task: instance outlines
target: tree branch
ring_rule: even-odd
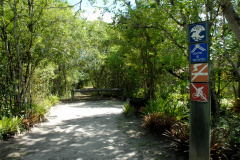
[[[172,71],[174,70],[168,69],[167,70],[168,72],[175,77],[177,77],[177,78],[182,80],[186,80],[188,79],[184,76],[178,74],[174,72]]]
[[[177,42],[174,38],[166,29],[162,27],[148,26],[135,26],[132,28],[150,28],[159,29],[165,32],[168,38],[169,38],[173,41],[171,42],[174,42],[175,45],[182,50],[186,50],[188,48],[184,47]]]
[[[162,7],[173,21],[175,21],[179,26],[183,26],[184,28],[184,24],[179,22],[179,21],[176,20],[176,18],[173,18],[175,17],[171,14],[169,12],[166,8]]]

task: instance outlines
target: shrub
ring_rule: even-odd
[[[222,128],[216,128],[211,131],[210,148],[211,159],[215,160],[216,159],[223,159],[223,158],[227,159],[226,150],[228,150],[229,143],[228,142],[227,137],[229,136],[229,132],[226,130]]]
[[[4,139],[9,137],[14,134],[18,132],[19,133],[20,133],[21,127],[20,128],[21,124],[20,126],[22,120],[23,119],[16,116],[17,117],[8,117],[10,118],[3,116],[0,121],[0,139]]]
[[[235,100],[231,102],[233,104],[227,103],[230,101],[225,100],[224,99],[225,103],[221,105],[220,112],[221,115],[219,119],[219,126],[221,126],[214,131],[215,140],[216,139],[225,140],[222,142],[217,142],[218,144],[214,147],[212,152],[213,156],[217,156],[221,158],[227,156],[227,158],[228,158],[232,160],[236,160],[240,159],[240,117],[238,112],[236,112],[237,101],[235,101]]]
[[[171,129],[164,133],[164,135],[168,137],[174,141],[176,146],[179,152],[183,153],[187,154],[189,151],[189,144],[190,130],[188,125],[180,122],[175,123],[171,128]]]
[[[132,99],[128,99],[129,105],[129,107],[134,108],[133,111],[134,109],[134,114],[136,115],[140,115],[145,109],[147,102],[147,100],[140,98],[130,98]]]
[[[232,116],[234,117],[230,120],[229,127],[229,146],[231,147],[230,150],[228,150],[227,154],[232,157],[230,158],[233,159],[240,159],[240,117],[238,116]]]
[[[240,98],[234,98],[232,102],[231,102],[233,105],[230,109],[239,114],[240,112]]]
[[[143,115],[152,114],[156,112],[165,115],[172,117],[176,117],[178,121],[184,118],[188,117],[189,113],[188,115],[189,110],[184,106],[187,104],[181,103],[176,99],[169,97],[171,98],[166,99],[166,100],[160,97],[155,98],[157,99],[150,99],[148,102],[148,104],[145,109],[143,113]]]
[[[136,115],[137,111],[137,109],[129,104],[130,103],[125,103],[124,106],[122,113],[127,117],[129,117],[135,115]]]
[[[148,102],[148,104],[145,109],[143,113],[144,115],[156,113],[157,111],[157,113],[161,113],[164,114],[165,112],[165,106],[167,105],[167,101],[161,98],[157,98],[155,99],[150,99]]]
[[[211,160],[234,159],[239,159],[238,150],[239,152],[239,145],[233,144],[231,144],[231,134],[230,130],[228,130],[221,128],[216,128],[218,129],[213,129],[211,132],[210,146],[210,150]],[[184,153],[187,157],[187,155],[189,151],[189,141],[190,133],[189,126],[180,122],[177,122],[177,123],[173,125],[171,129],[166,131],[164,135],[172,139],[175,143],[176,148],[178,149],[179,153]]]
[[[51,106],[56,105],[60,100],[60,98],[59,97],[55,95],[52,95],[48,97],[49,100],[51,104]]]
[[[146,130],[147,131],[153,133],[162,133],[166,131],[166,130],[170,130],[171,126],[175,123],[176,123],[176,117],[172,116],[163,115],[163,114],[155,112],[156,113],[151,113],[145,116],[144,116],[143,120],[143,124],[142,125]]]
[[[25,129],[29,129],[31,127],[35,124],[46,120],[45,116],[48,112],[51,106],[52,106],[58,103],[59,102],[59,98],[56,96],[51,95],[42,101],[39,100],[38,103],[36,102],[33,103],[31,109],[30,108],[27,112],[27,117],[24,118],[22,122]]]

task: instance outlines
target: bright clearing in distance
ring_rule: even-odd
[[[87,20],[92,21],[92,20],[96,20],[99,18],[100,18],[104,21],[110,23],[113,21],[112,18],[113,16],[114,18],[114,13],[107,12],[103,12],[103,8],[106,7],[111,7],[112,10],[115,6],[116,7],[115,10],[119,9],[124,2],[122,1],[115,4],[114,3],[115,0],[108,0],[108,1],[105,5],[103,0],[95,0],[97,1],[93,4],[90,3],[89,0],[82,0],[82,3],[81,0],[67,0],[69,4],[74,5],[74,12],[79,11],[79,10],[81,7],[81,15],[83,18],[87,18]],[[134,0],[130,0],[131,5],[132,4],[135,4],[135,2]],[[80,2],[81,2],[81,6],[80,6]]]

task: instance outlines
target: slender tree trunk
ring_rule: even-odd
[[[211,111],[213,115],[212,125],[212,129],[214,129],[218,127],[219,120],[220,116],[220,106],[217,93],[216,92],[216,80],[214,70],[214,64],[211,64],[211,73],[210,71],[211,77]],[[212,22],[213,14],[212,16],[213,12],[213,4],[211,0],[208,4],[208,8],[210,13],[209,17],[211,18],[209,19],[207,14],[207,18],[210,22],[209,27],[210,29],[213,24]],[[211,41],[212,37],[210,35],[209,39],[211,43]],[[219,74],[218,72],[217,75]],[[220,84],[220,81],[219,82]]]
[[[19,93],[20,95],[19,97],[23,97],[23,104],[26,105],[27,101],[26,97],[25,82],[24,84],[23,69],[21,59],[20,51],[18,42],[17,31],[16,32],[17,26],[17,17],[18,19],[17,10],[17,4],[16,0],[14,0],[14,9],[13,7],[14,13],[14,27],[13,31],[15,42],[16,48],[15,48],[16,50],[18,62],[19,68],[20,79],[18,80],[20,80],[19,84],[21,88],[22,86],[22,96],[21,95],[20,91]],[[22,109],[22,105],[21,104],[20,109]]]
[[[212,126],[213,130],[215,128],[217,128],[219,122],[220,112],[220,106],[216,92],[215,83],[216,81],[215,76],[213,70],[214,72],[214,67],[212,63],[211,67],[212,71],[211,76],[212,79],[211,84],[211,111],[213,115],[213,121]]]
[[[240,97],[240,79],[238,82],[238,94],[237,95],[239,99]]]
[[[232,86],[234,93],[235,96],[233,97],[237,98],[237,93],[238,95],[237,90],[235,86],[235,83],[233,82]]]
[[[10,87],[13,86],[14,98],[16,108],[17,107],[21,107],[20,93],[18,85],[16,82],[16,74],[15,70],[16,66],[14,68],[13,61],[13,57],[10,51],[9,46],[9,42],[6,28],[4,14],[4,5],[3,0],[1,2],[2,12],[1,10],[2,16],[2,32],[3,36],[1,37],[5,38],[3,40],[5,46],[5,50],[8,57],[8,61],[9,67],[8,65],[10,75],[6,75],[9,77],[8,80],[7,84],[8,88],[12,88]],[[11,91],[9,91],[10,103],[10,108],[12,105],[11,103],[12,99],[12,95]]]
[[[239,76],[238,83],[238,98],[240,98],[240,78]],[[238,68],[240,68],[240,52],[238,55]]]

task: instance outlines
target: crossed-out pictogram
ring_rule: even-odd
[[[193,101],[197,101],[208,102],[208,84],[206,83],[191,83],[191,100]]]
[[[191,64],[191,82],[208,82],[209,78],[209,73],[208,75],[209,70],[208,63],[198,63],[196,64]]]

